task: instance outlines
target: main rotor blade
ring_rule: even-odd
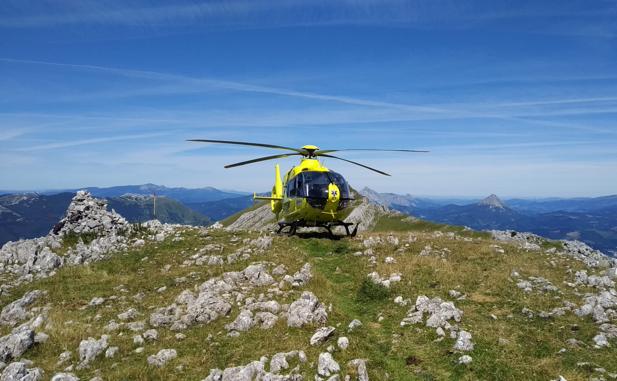
[[[350,160],[335,156],[326,154],[321,154],[318,156],[333,158],[341,160],[350,163],[363,167],[370,170],[386,176],[392,176],[389,174],[381,171],[367,166],[360,163],[356,162]]]
[[[359,149],[343,149],[323,150],[319,150],[314,152],[315,155],[321,155],[327,153],[343,151],[369,151],[390,152],[401,152],[422,153],[426,153],[430,151],[425,150],[421,150],[399,149],[365,149],[361,148]]]
[[[225,165],[225,168],[230,168],[244,165],[258,162],[270,160],[279,158],[283,158],[296,155],[300,156],[303,154],[299,153],[288,153],[290,154],[285,154],[277,155],[262,157],[250,160],[232,164],[228,165]]]
[[[222,140],[200,139],[190,139],[186,141],[198,142],[213,143],[225,144],[240,145],[260,147],[289,150],[303,154],[306,152],[302,150],[295,148],[280,146],[276,145],[266,144],[247,142],[232,141]]]

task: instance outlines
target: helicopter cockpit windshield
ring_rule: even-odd
[[[339,174],[335,172],[321,172],[310,171],[300,173],[288,183],[288,196],[303,197],[318,199],[328,199],[328,187],[330,183],[334,183],[339,188],[341,200],[350,199],[350,191],[349,186],[345,179]]]

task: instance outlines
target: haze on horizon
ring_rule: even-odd
[[[201,145],[184,141],[191,138],[242,140],[293,146],[314,144],[326,149],[364,147],[429,149],[431,153],[415,155],[350,153],[341,156],[393,173],[388,178],[342,162],[326,159],[326,165],[343,174],[357,188],[367,186],[378,191],[438,196],[479,196],[494,193],[501,197],[596,196],[617,193],[617,23],[617,3],[605,1],[376,1],[195,1],[55,1],[7,0],[0,5],[0,189],[54,189],[148,183],[192,187],[208,186],[252,192],[271,188],[275,161],[226,170],[222,165],[276,153],[269,150]],[[279,160],[283,170],[292,166],[296,159]]]

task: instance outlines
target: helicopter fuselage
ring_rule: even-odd
[[[279,166],[275,166],[275,183],[273,187],[271,197],[254,197],[258,199],[270,200],[272,210],[277,216],[279,223],[300,223],[304,226],[320,226],[325,223],[342,221],[349,213],[349,206],[352,200],[349,186],[343,176],[326,168],[317,159],[309,158],[303,158],[301,163],[287,172],[281,181]]]

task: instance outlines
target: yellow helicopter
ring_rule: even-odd
[[[277,233],[281,233],[285,228],[289,226],[289,235],[294,235],[299,227],[324,227],[332,237],[332,228],[339,226],[344,227],[347,236],[355,236],[358,228],[358,223],[351,232],[349,228],[355,224],[343,221],[351,211],[350,205],[353,200],[349,185],[343,176],[323,166],[317,158],[323,157],[341,160],[359,166],[386,176],[391,176],[384,172],[357,162],[331,155],[332,152],[347,151],[378,151],[401,152],[429,152],[422,150],[394,149],[344,149],[322,150],[313,145],[305,145],[300,149],[268,144],[221,140],[199,139],[191,139],[187,141],[196,142],[227,144],[260,147],[290,151],[282,154],[262,157],[224,166],[230,168],[258,162],[295,156],[302,156],[301,162],[286,173],[284,179],[281,179],[279,164],[275,164],[275,181],[270,197],[253,195],[254,200],[265,200],[270,201],[272,211],[277,217],[279,228]]]

